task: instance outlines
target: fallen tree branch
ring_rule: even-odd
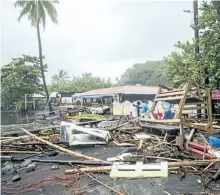
[[[6,151],[0,151],[0,155],[2,153],[4,154],[7,153],[5,154],[10,153],[25,154],[39,154],[43,152],[29,151],[12,151],[8,150],[10,151],[4,150]]]
[[[99,159],[93,157],[87,156],[83,154],[80,154],[76,152],[74,152],[65,148],[58,146],[39,137],[27,131],[26,129],[22,128],[20,129],[22,130],[29,135],[33,137],[39,141],[44,143],[51,147],[66,153],[72,156],[79,157],[77,158],[82,158],[88,160],[97,161],[101,161],[103,160]]]

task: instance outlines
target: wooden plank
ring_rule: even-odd
[[[198,123],[197,124],[193,123],[190,123],[184,122],[183,125],[189,127],[202,130],[205,131],[206,131],[206,127]]]
[[[179,100],[185,97],[183,96],[175,96],[177,97],[173,97],[161,98],[157,98],[153,101],[160,101],[173,100]]]
[[[197,106],[193,107],[191,106],[189,107],[183,107],[183,110],[193,110],[204,109],[208,109],[208,106]]]
[[[205,104],[206,106],[207,103],[203,101],[204,102],[193,102],[187,103],[186,101],[185,105],[198,105]]]
[[[164,120],[166,119],[161,120],[151,119],[141,119],[139,120],[147,122],[152,123],[150,122],[155,123],[180,123],[181,121],[181,119],[168,119]]]
[[[200,88],[198,84],[196,84],[197,94],[200,99],[201,99],[201,92]]]
[[[161,93],[162,89],[161,86],[158,90],[153,102],[151,109],[149,111],[149,117],[153,119],[154,118],[153,113],[154,110],[156,106],[157,102],[154,100],[158,97],[156,96]]]
[[[159,93],[162,94],[173,92],[183,91],[183,88],[179,88],[181,89],[176,89],[169,91]]]
[[[178,109],[174,117],[174,119],[178,119],[179,117],[179,120],[182,116],[182,110],[186,100],[189,89],[191,85],[191,82],[187,82],[189,83],[185,84],[184,89],[185,90],[185,94],[181,100],[180,101],[179,106],[178,104]]]
[[[182,91],[178,92],[174,92],[170,91],[170,93],[162,94],[158,94],[157,97],[163,97],[170,96],[179,95],[183,95],[184,93],[183,89]]]

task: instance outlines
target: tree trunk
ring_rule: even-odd
[[[39,22],[37,25],[37,33],[38,39],[39,53],[40,65],[41,73],[43,81],[43,83],[46,95],[47,101],[49,108],[50,111],[52,111],[51,101],[50,103],[49,99],[49,95],[47,87],[46,82],[44,71],[43,59],[42,52],[41,38],[40,35]]]

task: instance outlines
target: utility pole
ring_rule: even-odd
[[[199,29],[197,28],[198,22],[198,0],[193,0],[193,8],[194,12],[193,10],[194,16],[194,23],[195,27],[194,29],[195,45],[195,55],[198,63],[199,59]]]
[[[195,51],[196,59],[199,67],[199,29],[197,27],[194,29],[195,43]],[[194,25],[197,26],[198,24],[198,0],[193,0],[194,17]],[[208,69],[206,66],[204,70],[205,74],[205,78],[204,82],[206,86],[206,88],[209,84],[209,80]]]

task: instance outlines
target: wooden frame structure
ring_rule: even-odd
[[[210,89],[202,87],[195,83],[189,82],[185,84],[182,88],[170,90],[165,90],[161,87],[155,97],[152,107],[150,111],[149,118],[147,122],[167,124],[178,124],[189,127],[203,130],[209,133],[213,133],[212,119],[211,98],[210,93]],[[154,119],[153,115],[153,111],[154,111],[159,101],[177,105],[177,109],[176,109],[174,118],[165,120],[165,119],[160,120]],[[194,114],[194,116],[191,115]]]

